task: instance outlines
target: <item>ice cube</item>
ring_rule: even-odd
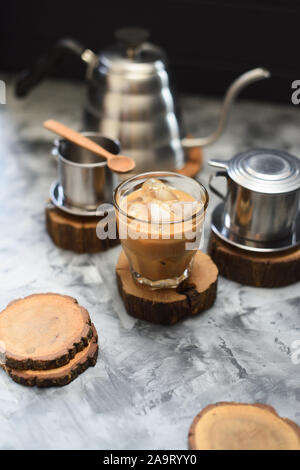
[[[171,203],[170,205],[171,213],[175,221],[181,220],[185,220],[190,218],[196,214],[197,210],[197,202],[195,201],[177,201],[179,202]]]
[[[161,181],[157,179],[153,178],[150,178],[144,183],[142,188],[143,188],[145,195],[145,196],[148,200],[151,199],[156,199],[160,201],[174,201],[178,199],[170,187]]]
[[[170,210],[171,208],[171,213],[175,221],[176,220],[183,220],[184,208],[182,202],[176,202],[172,204],[171,203]]]
[[[137,202],[129,205],[128,210],[127,212],[129,216],[134,218],[146,221],[148,220],[148,211],[147,206],[143,203]]]
[[[146,191],[149,191],[161,189],[166,187],[165,183],[157,179],[153,178],[149,178],[148,181],[147,179],[143,185],[143,189]]]
[[[156,224],[170,222],[171,218],[171,214],[169,205],[167,204],[163,204],[151,203],[149,206],[151,217],[151,222]]]

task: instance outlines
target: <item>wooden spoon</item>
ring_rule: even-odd
[[[43,126],[47,129],[68,140],[75,144],[92,152],[95,154],[105,158],[107,162],[108,167],[114,172],[119,173],[126,173],[131,171],[135,168],[135,164],[134,160],[130,157],[125,156],[121,155],[115,155],[111,153],[105,149],[88,138],[84,136],[70,128],[54,120],[48,120],[44,122]]]

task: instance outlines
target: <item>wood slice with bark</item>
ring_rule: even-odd
[[[76,354],[87,346],[92,336],[92,328],[88,311],[77,303],[75,298],[52,293],[47,294],[36,294],[11,302],[0,314],[0,340],[2,348],[5,352],[4,363],[6,367],[23,370],[28,369],[40,370],[60,367],[68,363]]]
[[[191,177],[195,177],[200,171],[202,167],[203,163],[203,149],[199,147],[194,147],[196,148],[191,148],[186,150],[187,159],[185,164],[183,168],[177,170],[177,172],[183,175]]]
[[[218,267],[220,274],[225,277],[238,283],[252,286],[270,288],[287,286],[300,280],[300,249],[274,253],[257,253],[237,248],[222,240],[213,233],[211,233],[208,251],[210,255]]]
[[[56,386],[63,386],[68,384],[75,379],[88,368],[96,365],[98,354],[98,338],[96,330],[93,324],[92,325],[93,335],[88,345],[81,351],[77,353],[73,359],[71,359],[69,363],[59,368],[46,370],[18,370],[5,367],[4,368],[10,377],[16,382],[22,385],[29,386],[47,387]]]
[[[189,448],[192,450],[300,450],[300,429],[298,425],[292,421],[286,418],[281,418],[272,407],[262,404],[251,404],[222,402],[214,405],[210,405],[203,409],[201,413],[197,415],[192,424],[189,434]]]
[[[129,264],[126,256],[122,250],[116,268],[116,272],[119,291],[128,314],[139,319],[162,325],[171,325],[185,318],[196,315],[210,308],[215,301],[217,289],[218,269],[209,256],[200,251],[196,253],[191,274],[187,280],[180,284],[177,289],[160,289],[154,290],[136,283],[131,276]]]
[[[116,239],[108,239],[102,240],[97,237],[97,226],[101,219],[100,217],[91,217],[75,216],[64,212],[50,205],[46,209],[46,224],[47,230],[52,240],[58,247],[78,253],[94,253],[104,251],[118,244],[120,240]]]

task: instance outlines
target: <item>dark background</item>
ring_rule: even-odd
[[[33,62],[35,58],[48,51],[56,40],[63,37],[75,37],[92,50],[97,51],[114,42],[113,30],[123,26],[142,26],[151,30],[151,41],[161,46],[166,50],[177,89],[181,92],[217,95],[222,95],[227,85],[240,73],[257,66],[267,67],[272,73],[271,79],[253,85],[243,92],[243,96],[266,100],[290,102],[292,81],[300,78],[299,44],[300,12],[300,0],[254,0],[238,1],[216,0],[207,1],[197,0],[125,1],[107,0],[94,2],[90,0],[72,1],[22,1],[11,0],[1,5],[0,30],[0,71],[18,72]],[[84,77],[84,66],[75,59],[69,58],[58,67],[53,75],[62,77],[79,79]]]

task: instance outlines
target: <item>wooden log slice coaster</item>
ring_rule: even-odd
[[[0,314],[0,339],[1,345],[5,352],[5,358],[4,363],[6,367],[14,369],[27,369],[42,370],[60,367],[68,363],[76,354],[87,346],[92,336],[92,330],[90,318],[87,310],[79,305],[73,297],[50,293],[48,294],[36,294],[11,302]]]
[[[186,176],[193,177],[195,177],[200,171],[202,167],[203,163],[203,152],[202,148],[198,147],[193,148],[187,149],[187,160],[183,168],[177,170],[177,172]]]
[[[289,419],[280,417],[273,408],[267,405],[259,404],[254,404],[232,403],[221,402],[214,405],[209,405],[199,414],[195,418],[190,429],[189,436],[189,448],[192,450],[300,450],[300,429],[298,425]]]
[[[212,232],[210,238],[208,252],[218,267],[220,274],[229,279],[242,284],[258,287],[270,288],[287,286],[300,280],[300,249],[273,253],[257,253],[237,248],[223,241]]]
[[[102,240],[97,237],[96,229],[101,217],[91,217],[75,216],[64,212],[50,205],[46,208],[46,224],[47,230],[52,240],[58,247],[78,253],[94,253],[104,251],[118,244],[120,240],[116,239],[111,240],[109,239]]]
[[[185,281],[176,289],[160,289],[154,290],[136,283],[131,276],[129,264],[126,256],[122,250],[116,268],[116,272],[119,291],[128,314],[134,317],[154,323],[165,325],[171,325],[187,317],[196,315],[212,306],[215,300],[217,289],[218,269],[209,256],[200,251],[196,253],[191,274],[189,278]]]
[[[68,384],[84,372],[88,368],[96,365],[98,354],[98,338],[96,330],[93,324],[92,325],[93,337],[87,346],[81,351],[77,353],[73,359],[71,359],[69,363],[59,368],[46,370],[26,370],[22,371],[5,367],[5,370],[14,381],[22,385],[44,387],[59,386],[63,386]]]

